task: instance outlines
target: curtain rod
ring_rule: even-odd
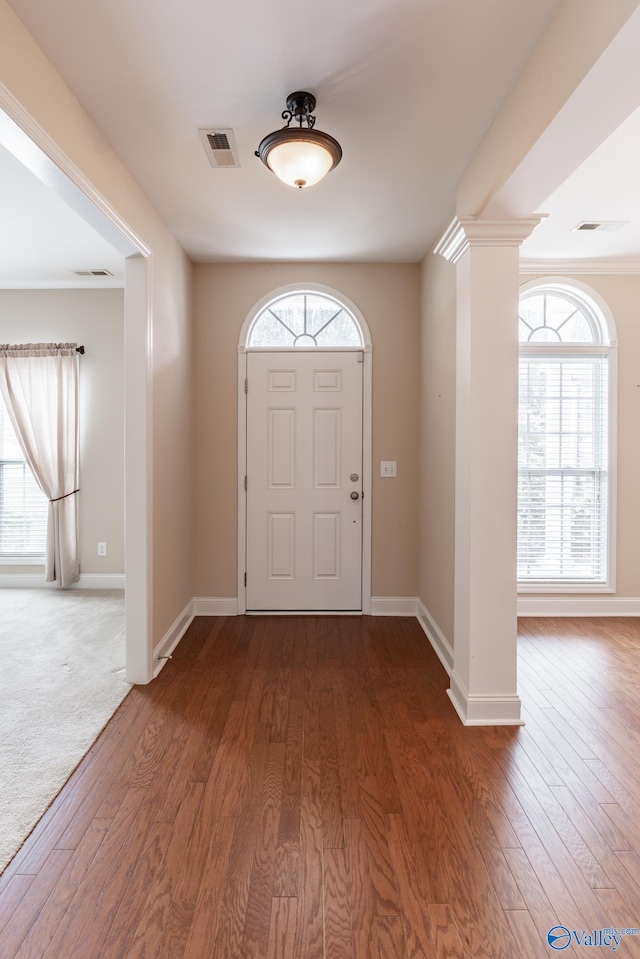
[[[85,354],[85,349],[84,345],[82,345],[76,347],[76,352],[80,354]]]

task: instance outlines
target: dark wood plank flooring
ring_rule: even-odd
[[[415,620],[388,618],[240,617],[196,620],[158,679],[148,687],[134,688],[0,879],[0,959],[258,959],[419,959],[510,959],[554,956],[546,934],[556,924],[587,934],[606,927],[635,928],[640,920],[640,620],[522,620],[518,645],[524,728],[463,728],[446,696],[447,676]],[[640,957],[640,936],[624,936],[615,955]],[[586,950],[574,942],[561,954],[579,956]]]

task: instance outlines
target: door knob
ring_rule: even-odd
[[[350,495],[351,499],[354,500],[358,500],[359,496],[358,492],[356,491],[352,491]]]

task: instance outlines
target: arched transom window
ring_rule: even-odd
[[[607,320],[594,299],[578,287],[546,283],[530,287],[521,294],[519,315],[520,363],[518,497],[518,578],[521,588],[581,590],[611,587],[610,549],[612,504],[610,485],[612,420],[610,336]]]
[[[520,300],[519,325],[519,336],[521,344],[533,346],[537,344],[572,344],[595,345],[608,342],[608,335],[597,312],[584,298],[569,290],[543,289],[523,293]]]
[[[283,295],[269,303],[260,311],[251,325],[247,341],[247,348],[334,348],[361,349],[364,345],[359,325],[351,312],[337,300],[325,294],[302,291]]]

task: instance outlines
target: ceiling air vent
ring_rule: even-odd
[[[231,128],[217,128],[198,131],[209,161],[214,168],[234,168],[240,166],[235,138]]]
[[[588,231],[593,232],[593,231],[614,232],[620,229],[629,223],[629,221],[583,221],[572,229],[572,232]]]
[[[75,270],[73,271],[76,276],[97,277],[109,277],[114,276],[112,272],[106,269],[93,269],[91,270]]]

